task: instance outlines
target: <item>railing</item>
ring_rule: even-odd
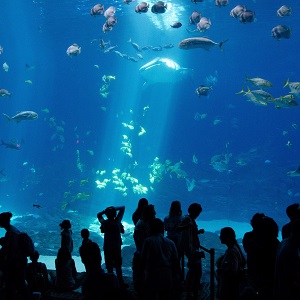
[[[214,300],[215,298],[215,250],[214,248],[208,249],[200,245],[200,248],[204,251],[210,254],[210,300]]]

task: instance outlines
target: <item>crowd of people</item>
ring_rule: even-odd
[[[141,198],[131,220],[135,226],[133,236],[136,249],[132,261],[132,268],[134,293],[128,289],[128,284],[124,281],[122,271],[122,235],[124,231],[122,220],[126,206],[110,206],[97,214],[101,231],[104,235],[103,247],[106,272],[102,267],[102,258],[99,245],[90,239],[90,231],[85,228],[81,230],[82,243],[79,249],[80,256],[86,272],[77,272],[75,263],[72,257],[73,247],[73,240],[70,220],[64,220],[60,223],[61,235],[61,244],[55,260],[55,270],[47,270],[46,265],[38,261],[40,255],[31,245],[32,241],[11,224],[12,212],[0,212],[0,227],[6,230],[5,236],[0,238],[0,277],[1,299],[10,300],[21,300],[42,299],[49,289],[64,292],[73,291],[79,288],[85,300],[108,299],[130,299],[161,300],[182,299],[183,291],[186,299],[199,299],[200,283],[202,275],[202,260],[206,257],[198,235],[205,233],[203,229],[199,229],[196,222],[202,211],[200,203],[189,204],[187,216],[182,214],[181,204],[178,200],[171,203],[169,213],[163,220],[156,217],[155,207],[145,198]],[[218,289],[215,297],[221,300],[250,300],[254,299],[269,300],[293,300],[300,299],[300,204],[296,203],[288,206],[286,212],[290,222],[282,227],[282,242],[278,240],[279,228],[274,219],[262,213],[256,213],[251,220],[252,231],[245,233],[240,246],[237,241],[234,229],[230,227],[223,227],[220,232],[220,243],[227,247],[225,253],[216,260],[215,276]],[[26,262],[29,256],[32,263]]]

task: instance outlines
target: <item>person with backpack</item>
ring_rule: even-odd
[[[104,233],[104,242],[103,246],[105,261],[106,268],[109,273],[113,273],[114,267],[121,287],[127,287],[123,280],[122,273],[122,257],[121,252],[122,240],[121,236],[124,232],[124,228],[121,222],[125,211],[125,206],[116,207],[110,206],[105,209],[97,214],[97,218],[101,224],[100,228],[102,233]],[[103,215],[106,215],[107,219],[103,219]]]
[[[29,288],[32,293],[36,292],[40,292],[41,294],[47,291],[50,287],[50,283],[48,275],[48,271],[45,263],[40,262],[38,261],[39,257],[39,252],[35,251],[33,255],[30,256],[31,263],[28,263],[26,269],[26,280],[28,284]]]
[[[16,227],[10,224],[11,219],[13,215],[11,212],[2,212],[0,215],[0,227],[6,230],[5,236],[0,238],[1,251],[1,255],[4,261],[3,266],[4,279],[6,291],[6,300],[14,300],[21,296],[25,300],[30,300],[30,293],[26,283],[25,278],[27,262],[27,249],[22,245],[22,241],[24,236]],[[33,244],[30,238],[25,234],[30,240],[32,245]]]

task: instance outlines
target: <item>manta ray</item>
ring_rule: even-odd
[[[191,74],[192,70],[187,68],[182,68],[179,64],[172,60],[168,58],[162,58],[158,57],[142,66],[139,70],[139,72],[142,77],[144,81],[144,86],[153,84],[158,83],[175,83],[185,78]]]

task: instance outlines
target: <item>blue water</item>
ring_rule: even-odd
[[[117,8],[116,17],[119,21],[110,33],[103,34],[104,16],[91,17],[89,11],[96,3],[92,1],[48,0],[1,0],[0,43],[4,50],[0,57],[1,66],[5,62],[10,66],[8,71],[0,70],[0,88],[7,89],[13,96],[0,98],[1,112],[11,116],[21,111],[31,110],[40,114],[37,120],[16,123],[0,116],[1,139],[6,142],[20,143],[20,150],[0,148],[0,199],[1,211],[12,211],[14,215],[36,214],[44,218],[44,223],[53,218],[57,224],[64,218],[72,219],[72,212],[76,212],[82,220],[81,226],[96,216],[97,212],[111,205],[126,205],[125,220],[129,221],[140,197],[147,197],[155,206],[159,217],[167,216],[170,203],[176,199],[182,202],[184,213],[191,202],[200,202],[203,207],[202,220],[227,219],[247,223],[255,212],[263,212],[276,220],[281,227],[287,220],[285,207],[300,200],[300,177],[288,177],[286,173],[295,170],[300,163],[299,108],[277,109],[271,104],[265,107],[254,105],[238,92],[244,87],[256,88],[250,83],[245,83],[246,76],[266,78],[274,84],[268,91],[276,98],[289,93],[289,88],[282,89],[285,81],[300,81],[299,68],[299,21],[300,5],[294,1],[285,1],[293,10],[292,16],[280,19],[275,13],[283,3],[279,1],[245,1],[241,3],[256,13],[254,23],[243,24],[229,16],[230,10],[239,3],[232,0],[227,7],[217,8],[212,0],[196,4],[186,1],[171,1],[166,14],[155,16],[150,11],[146,14],[136,14],[134,10],[136,2],[127,5],[121,1],[102,2],[106,8],[112,5]],[[193,69],[193,75],[173,84],[157,83],[145,86],[138,70],[143,65],[158,56],[174,60],[182,67]],[[138,58],[137,52],[127,40],[131,39],[140,46],[150,45],[154,47],[173,43],[175,48],[158,51],[148,50],[141,52],[143,59],[133,62],[120,57],[113,52],[106,53],[98,47],[100,36],[119,52]],[[181,40],[193,36],[206,36],[218,43],[227,39],[222,52],[217,45],[208,52],[202,49],[182,50],[177,47]],[[186,28],[195,29],[187,23],[194,9],[211,19],[212,27],[204,33],[187,33]],[[271,29],[278,24],[284,24],[292,28],[291,39],[278,41],[271,36]],[[211,160],[214,155],[221,155],[218,159],[228,158],[225,169],[220,172],[213,167]],[[100,96],[103,75],[116,76],[109,83],[107,99]],[[149,178],[155,158],[159,159],[160,178],[151,183]],[[197,97],[194,90],[202,84],[211,85],[212,89],[207,97]],[[68,57],[65,50],[74,43],[81,47],[81,53],[76,57]],[[125,134],[130,139],[132,158],[121,150]],[[149,190],[144,194],[134,193],[133,188],[138,184]],[[109,180],[105,188],[97,188],[96,180],[102,181]],[[178,20],[184,25],[176,30],[169,26]],[[195,185],[189,192],[187,183],[194,180]],[[115,174],[123,184],[113,182]],[[138,136],[142,126],[147,133]],[[121,123],[132,124],[133,130]],[[171,168],[164,166],[167,159]],[[41,208],[35,208],[32,204],[39,204]],[[127,189],[119,192],[118,187]]]

